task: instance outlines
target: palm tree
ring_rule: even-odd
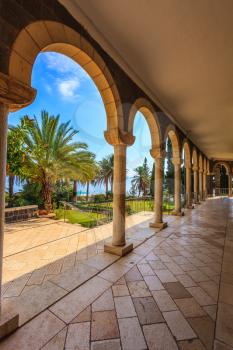
[[[87,145],[82,143],[72,142],[73,138],[78,132],[70,126],[70,121],[59,124],[60,116],[49,116],[48,112],[42,110],[41,115],[41,125],[36,117],[34,117],[33,123],[24,136],[24,142],[28,152],[23,164],[25,175],[33,182],[41,183],[42,189],[42,194],[44,206],[47,211],[51,211],[52,207],[52,193],[53,187],[57,180],[62,179],[67,179],[71,178],[78,179],[86,172],[90,171],[92,166],[94,163],[94,156],[87,151]]]
[[[144,164],[142,165],[144,166],[139,166],[133,170],[136,174],[133,177],[131,182],[132,184],[132,188],[133,188],[138,191],[138,195],[139,197],[142,192],[144,196],[146,196],[150,181],[149,179],[149,175],[146,170]]]
[[[110,183],[111,189],[111,193],[113,189],[113,179],[114,159],[114,155],[112,154],[108,156],[99,161],[98,166],[99,164],[99,169],[96,177],[96,181],[95,182],[101,185],[104,184],[105,186],[106,198],[108,195],[109,181]]]

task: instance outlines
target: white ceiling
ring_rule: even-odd
[[[190,136],[209,158],[233,159],[233,0],[227,0],[87,0],[60,0],[70,13],[85,26],[90,33],[139,85],[165,109]]]

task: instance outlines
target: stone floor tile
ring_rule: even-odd
[[[187,274],[196,282],[209,281],[210,278],[204,273],[202,271],[198,270],[194,270],[192,271],[188,271]]]
[[[164,287],[157,276],[144,276],[144,280],[146,283],[150,291],[160,290],[164,289]]]
[[[194,298],[185,298],[183,299],[175,299],[175,301],[178,306],[180,310],[186,318],[189,317],[196,317],[206,315],[206,314]]]
[[[92,267],[96,269],[101,270],[105,268],[109,265],[113,263],[115,261],[119,259],[119,257],[118,256],[106,253],[100,253],[102,254],[98,254],[85,261],[84,264]]]
[[[184,272],[186,272],[196,270],[196,266],[189,262],[190,263],[182,264],[180,266]]]
[[[169,262],[171,263],[165,263],[166,266],[170,271],[171,272],[175,275],[179,275],[184,273],[184,272],[180,267],[180,266],[173,262]]]
[[[68,327],[68,328],[65,346],[65,349],[70,350],[82,349],[83,350],[89,350],[90,334],[90,322],[83,322],[85,323],[81,323],[71,324]]]
[[[143,326],[143,330],[149,350],[178,350],[178,347],[170,331],[165,323],[161,323],[159,324],[155,324],[147,325]]]
[[[177,282],[177,280],[175,276],[168,270],[156,270],[155,272],[157,276],[158,276],[162,283],[173,282]]]
[[[98,276],[96,276],[72,292],[56,303],[50,308],[52,312],[56,315],[61,319],[68,323],[72,320],[79,314],[97,298],[106,290],[111,287],[111,283],[103,279]]]
[[[117,321],[115,313],[115,311],[104,311],[102,312],[94,312],[92,313],[91,334],[91,339],[92,341],[99,340],[110,339],[119,337],[119,333]]]
[[[220,287],[219,300],[221,302],[227,304],[233,305],[233,285],[228,283],[224,283],[222,282]],[[208,291],[207,292],[208,294]]]
[[[196,335],[180,311],[171,311],[169,312],[164,312],[163,315],[170,329],[174,336],[177,340],[184,340],[189,339],[196,338]]]
[[[123,350],[143,350],[147,349],[146,343],[139,322],[137,317],[133,318],[119,319],[119,326],[121,339],[122,347]]]
[[[43,347],[42,350],[63,350],[64,348],[66,337],[67,332],[67,328],[68,327],[64,328]]]
[[[138,266],[134,266],[131,270],[127,272],[125,276],[125,280],[128,282],[133,281],[138,281],[143,280],[143,278],[137,267]]]
[[[110,339],[112,340],[107,340],[92,342],[91,345],[91,350],[121,350],[121,346],[120,341],[119,339]]]
[[[157,291],[153,291],[152,294],[159,308],[162,312],[169,311],[177,310],[177,306],[176,305],[166,290],[161,290]]]
[[[78,316],[73,319],[71,323],[77,323],[90,322],[91,320],[91,306],[88,306],[86,309],[81,312]]]
[[[151,296],[150,292],[145,282],[143,281],[135,281],[133,282],[128,282],[128,289],[129,287],[130,295],[133,297],[142,297]]]
[[[222,303],[219,303],[218,306],[217,320],[216,327],[216,339],[217,339],[233,347],[233,306],[231,305],[226,304]]]
[[[211,317],[213,321],[216,321],[217,309],[217,305],[212,305],[208,306],[203,306],[204,311]]]
[[[111,288],[107,290],[106,290],[101,296],[92,303],[92,312],[101,311],[114,310],[114,304],[112,292]]]
[[[217,302],[218,298],[219,289],[219,285],[217,284],[213,281],[208,281],[204,282],[200,282],[199,284],[202,289],[206,291],[206,293],[212,297],[215,302]]]
[[[65,327],[65,324],[48,310],[46,310],[19,329],[9,337],[2,341],[0,346],[1,350],[14,350],[18,349],[23,350],[39,350],[51,339],[59,332]]]
[[[166,269],[166,265],[160,261],[149,261],[150,266],[151,266],[154,271],[161,270],[161,269],[164,270]]]
[[[197,285],[195,281],[193,281],[191,277],[187,274],[183,274],[181,275],[177,275],[176,277],[180,283],[183,283],[181,284],[185,287],[190,287],[195,286]]]
[[[163,284],[165,288],[169,294],[173,299],[184,298],[190,298],[191,296],[190,294],[184,286],[179,282],[172,282],[168,283],[165,283]]]
[[[213,348],[214,334],[214,330],[215,324],[212,319],[208,316],[204,316],[206,317],[189,318],[188,320],[190,324],[202,342],[208,350],[212,350]]]
[[[164,255],[160,255],[159,257],[162,262],[172,262],[173,261],[171,257],[169,255],[165,254]]]
[[[113,296],[116,297],[129,295],[129,291],[127,286],[123,284],[121,285],[122,284],[112,285]]]
[[[124,296],[120,297],[115,297],[114,299],[117,316],[119,318],[123,318],[132,317],[136,316],[136,312],[134,306],[134,305],[130,296]]]
[[[206,349],[203,345],[199,339],[194,339],[190,340],[182,341],[178,342],[179,346],[179,349],[182,350],[206,350]]]
[[[153,252],[151,252],[146,256],[146,260],[149,262],[150,261],[154,261],[159,260],[159,257]]]
[[[143,298],[133,298],[133,301],[137,314],[140,324],[144,325],[149,324],[155,323],[164,322],[164,319],[160,311],[153,298],[154,297],[145,297]]]
[[[215,301],[200,287],[190,287],[186,289],[189,291],[189,292],[196,300],[201,306],[212,305],[216,304],[215,303]]]
[[[142,275],[142,276],[153,275],[154,275],[154,271],[152,269],[149,264],[137,264],[137,266],[139,270]]]
[[[53,303],[67,294],[65,290],[59,287],[48,281],[41,285],[29,290],[13,300],[9,299],[5,299],[5,302],[10,304],[20,315],[19,322],[21,326],[23,324],[34,317],[43,311]]]
[[[215,340],[214,343],[214,350],[232,350],[233,348],[233,347],[227,345],[217,340]]]

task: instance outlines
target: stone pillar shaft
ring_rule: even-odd
[[[191,168],[190,164],[187,164],[186,167],[186,196],[187,204],[186,202],[187,208],[192,208],[192,196],[191,179]]]
[[[0,177],[0,294],[1,296],[2,276],[2,271],[3,249],[4,231],[5,213],[5,184],[6,168],[7,146],[7,141],[8,119],[8,106],[1,104],[0,105],[0,166],[1,170]]]
[[[203,171],[201,170],[199,170],[199,194],[200,200],[203,200]]]
[[[115,246],[121,246],[125,245],[125,201],[126,179],[126,145],[119,144],[114,146],[114,171],[113,194],[113,235],[112,244]]]
[[[205,170],[203,173],[203,197],[204,201],[206,199],[207,189],[207,174]]]
[[[195,203],[198,203],[198,170],[195,166],[193,169],[194,173],[194,197]]]
[[[228,185],[229,191],[228,195],[231,196],[232,196],[232,174],[228,174]]]
[[[154,222],[150,223],[150,227],[159,228],[165,228],[168,224],[163,222],[163,170],[163,158],[160,154],[158,157],[158,151],[153,151],[153,149],[152,148],[151,153],[151,154],[155,161],[155,169],[154,190]]]
[[[173,157],[172,162],[174,166],[174,197],[175,207],[173,213],[173,215],[181,215],[181,162],[180,158],[174,158]]]

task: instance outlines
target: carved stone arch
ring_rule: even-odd
[[[174,125],[169,125],[166,130],[164,138],[164,143],[166,143],[167,137],[169,137],[171,141],[172,145],[172,155],[173,159],[180,159],[181,157],[181,153],[180,140],[178,134]]]
[[[80,34],[71,28],[59,22],[53,21],[35,21],[21,30],[12,46],[9,62],[8,71],[8,75],[26,86],[31,86],[31,76],[34,62],[37,56],[40,52],[51,51],[61,53],[68,56],[76,62],[87,72],[94,82],[98,89],[102,98],[105,107],[107,119],[107,129],[118,129],[123,130],[123,116],[122,107],[117,87],[111,74],[106,64],[102,58],[92,45]],[[18,109],[25,106],[19,104]],[[30,104],[30,101],[25,105]]]
[[[157,115],[153,107],[149,101],[147,99],[143,98],[138,98],[133,104],[131,108],[129,113],[128,126],[128,133],[134,134],[133,133],[133,131],[135,116],[138,111],[141,112],[145,119],[148,125],[150,131],[151,137],[151,145],[152,149],[161,149],[162,144],[161,139],[161,133]]]
[[[203,171],[203,157],[201,153],[200,153],[198,158],[199,170],[199,171]]]
[[[185,166],[191,166],[191,150],[189,141],[186,138],[183,143],[182,150],[184,150],[184,155],[185,163],[184,161]]]
[[[196,148],[194,146],[192,153],[192,163],[194,167],[198,167],[198,157]]]

